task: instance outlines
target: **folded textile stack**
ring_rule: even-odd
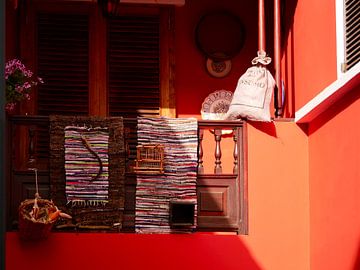
[[[187,232],[193,230],[196,226],[196,204],[197,200],[196,191],[197,159],[198,136],[197,135],[197,120],[194,118],[138,118],[138,144],[158,144],[164,146],[164,174],[137,174],[136,203],[135,230],[139,233],[154,233]],[[194,217],[192,226],[178,227],[174,228],[170,223],[170,202],[177,202],[175,201],[187,202],[194,205]]]

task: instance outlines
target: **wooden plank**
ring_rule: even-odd
[[[107,73],[106,64],[107,54],[106,49],[107,44],[106,21],[104,17],[100,8],[97,5],[92,12],[93,13],[90,20],[90,40],[89,44],[90,48],[90,61],[89,65],[90,69],[89,80],[89,115],[95,115],[104,116],[108,115],[108,109],[107,102],[108,98],[107,83]]]
[[[175,74],[175,58],[174,54],[175,46],[174,38],[175,34],[174,25],[174,8],[169,8],[167,9],[162,9],[160,20],[160,26],[161,24],[160,33],[161,38],[160,43],[160,57],[162,60],[160,64],[160,79],[161,77],[160,86],[161,92],[160,111],[161,116],[176,117],[175,90],[174,86]]]

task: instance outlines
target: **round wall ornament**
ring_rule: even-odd
[[[208,58],[206,62],[206,66],[207,70],[211,76],[218,78],[220,78],[224,77],[229,74],[230,70],[231,72],[232,63],[231,65],[231,60],[213,60],[210,58]]]
[[[202,119],[209,120],[224,120],[224,118],[229,108],[232,98],[233,94],[231,91],[223,90],[217,90],[208,95],[203,101],[201,111]]]
[[[238,16],[227,11],[223,10],[210,12],[202,16],[197,25],[195,31],[195,35],[196,43],[200,51],[201,51],[208,57],[214,60],[228,60],[237,55],[244,45],[245,39],[245,29],[241,21]]]

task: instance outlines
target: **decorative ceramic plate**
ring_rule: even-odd
[[[232,98],[233,94],[231,91],[223,90],[218,90],[208,95],[203,102],[201,111],[202,119],[209,120],[224,120],[224,118],[229,108]]]

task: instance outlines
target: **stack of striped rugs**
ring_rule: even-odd
[[[195,118],[138,118],[138,126],[137,133],[139,145],[150,144],[160,144],[164,146],[164,174],[137,174],[137,181],[135,207],[135,231],[138,233],[157,233],[190,232],[196,227],[197,204],[196,187],[197,162],[198,134],[197,121]],[[175,201],[187,202],[194,205],[194,223],[190,226],[173,228],[170,223],[170,202],[177,202]]]

